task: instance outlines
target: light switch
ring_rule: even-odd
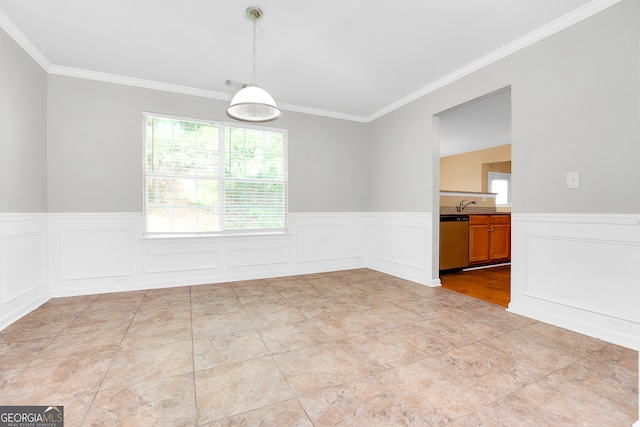
[[[580,188],[580,179],[579,172],[568,172],[567,175],[567,188],[570,189],[575,189]]]

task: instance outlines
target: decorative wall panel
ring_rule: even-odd
[[[510,311],[611,342],[636,349],[640,348],[640,288],[637,276],[637,266],[640,259],[640,216],[619,214],[512,214],[512,262]]]
[[[426,264],[425,252],[427,247],[426,236],[426,230],[424,225],[373,224],[371,242],[370,257],[405,266],[420,269],[426,269]]]
[[[577,238],[563,238],[544,236],[525,236],[526,268],[528,273],[524,278],[524,295],[624,319],[640,323],[640,283],[637,277],[637,266],[640,259],[640,243],[600,240],[588,240]]]
[[[93,278],[132,275],[132,242],[133,234],[131,229],[117,229],[103,228],[101,229],[65,229],[60,232],[60,279],[64,280]]]
[[[4,214],[0,213],[0,330],[19,319],[45,302],[50,298],[47,263],[47,217],[45,213],[18,213]]]
[[[288,262],[289,246],[268,246],[266,247],[258,247],[234,249],[229,249],[227,258],[228,256],[227,266],[231,268],[279,264],[284,264]]]
[[[5,275],[6,285],[4,295],[4,302],[7,303],[33,290],[38,287],[45,285],[46,281],[45,273],[46,265],[46,249],[45,241],[46,235],[44,231],[31,232],[32,233],[6,235],[5,239],[5,249],[6,253],[5,262]]]
[[[359,223],[354,224],[334,223],[316,224],[308,224],[298,225],[296,229],[296,237],[297,241],[296,250],[296,261],[299,263],[354,258],[361,258],[363,255],[363,224]]]
[[[155,273],[198,270],[215,269],[219,268],[219,251],[215,250],[206,251],[204,250],[194,250],[190,251],[180,251],[170,252],[144,253],[144,273]]]

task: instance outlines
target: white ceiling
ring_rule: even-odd
[[[0,0],[0,25],[50,73],[77,76],[184,92],[228,100],[238,88],[226,86],[224,81],[249,82],[251,78],[252,23],[244,16],[247,6],[259,6],[264,12],[257,38],[257,83],[272,94],[282,109],[367,122],[445,84],[614,4],[619,0],[414,0],[375,1],[367,0],[324,0],[312,2],[300,0],[29,0]]]
[[[504,145],[511,143],[511,90],[504,90],[470,102],[448,111],[440,115],[439,135],[440,143],[440,157],[444,157]]]

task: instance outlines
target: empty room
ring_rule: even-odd
[[[78,0],[0,0],[0,271],[0,426],[39,417],[64,426],[395,426],[639,426],[640,258],[640,0],[398,1],[394,2],[194,1],[83,2]]]

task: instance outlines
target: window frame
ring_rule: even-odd
[[[143,238],[152,238],[198,237],[202,236],[222,237],[284,234],[288,234],[288,192],[289,188],[288,173],[288,130],[251,124],[197,118],[143,111],[142,116],[142,140],[143,150],[142,163],[143,223]],[[164,176],[175,179],[175,175],[149,174],[147,170],[148,153],[147,148],[147,126],[149,117],[154,117],[187,122],[207,124],[218,126],[218,136],[217,143],[218,155],[217,176],[209,176],[204,178],[218,181],[218,196],[219,204],[218,211],[219,215],[218,222],[220,231],[148,231],[148,184],[147,179],[149,175]],[[271,228],[224,229],[225,220],[225,182],[238,182],[238,178],[227,177],[225,171],[227,142],[224,132],[229,128],[252,130],[263,132],[272,132],[281,134],[283,139],[283,151],[282,156],[283,178],[282,183],[284,187],[283,202],[284,211],[283,218],[283,227]],[[241,178],[247,182],[259,182],[261,181]],[[192,176],[186,176],[187,179],[192,179]]]
[[[511,180],[512,174],[507,172],[488,171],[487,180],[488,178],[488,191],[492,193],[492,184],[493,180],[498,180],[502,179],[507,181],[507,203],[498,204],[496,195],[496,207],[511,207],[511,193],[512,187]]]

